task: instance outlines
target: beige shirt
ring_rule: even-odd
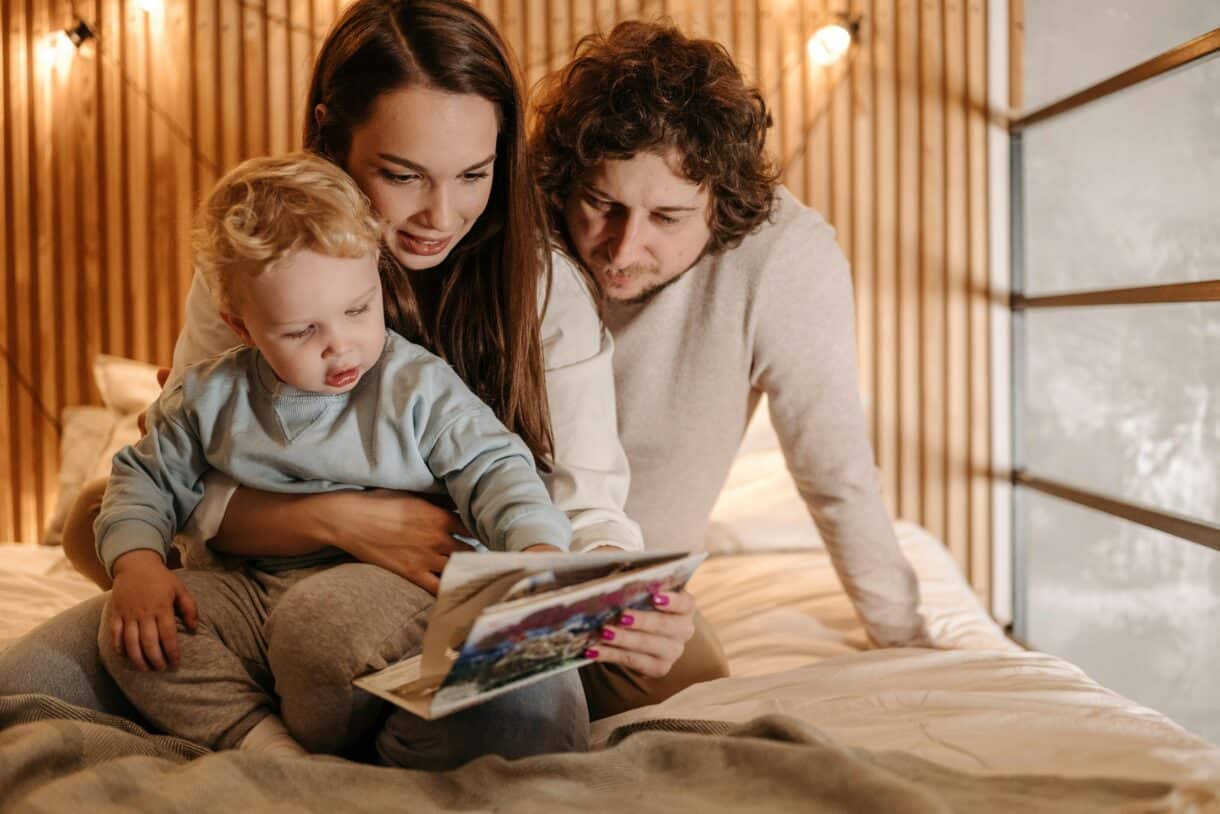
[[[628,463],[618,438],[612,363],[613,341],[598,319],[594,302],[584,280],[568,259],[557,253],[553,255],[551,291],[541,325],[546,382],[555,445],[552,472],[542,475],[553,502],[566,513],[573,527],[572,552],[604,545],[642,551],[643,541],[639,526],[623,512],[629,484]],[[185,323],[175,348],[169,390],[186,366],[224,351],[241,343],[219,316],[215,301],[202,278],[196,274],[187,298]],[[190,542],[206,541],[215,535],[236,484],[213,471],[206,480],[205,495],[184,533]]]
[[[643,305],[608,304],[603,314],[616,342],[615,366],[620,435],[633,471],[626,512],[642,526],[648,550],[696,550],[703,546],[708,519],[760,396],[766,393],[773,423],[792,477],[818,528],[842,582],[874,641],[888,645],[920,642],[924,634],[916,577],[899,549],[883,500],[859,396],[850,269],[828,223],[781,187],[774,219],[730,251],[701,259],[695,267]]]

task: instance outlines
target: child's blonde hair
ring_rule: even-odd
[[[194,268],[203,274],[222,311],[233,312],[236,304],[234,277],[240,270],[252,277],[271,268],[288,255],[303,249],[334,257],[355,258],[378,252],[381,229],[368,201],[353,180],[341,168],[313,154],[300,152],[278,157],[264,157],[247,160],[223,177],[200,207],[193,235]]]

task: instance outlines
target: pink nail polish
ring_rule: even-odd
[[[652,599],[655,606],[662,607],[667,606],[670,601],[668,597],[659,593],[653,595]]]
[[[599,654],[596,649],[591,648],[586,650],[584,655],[588,659],[596,660]]]
[[[606,641],[613,641],[616,636],[615,631],[607,629],[603,629],[601,632],[601,638]]]
[[[622,614],[619,619],[619,624],[623,626],[629,626],[633,625],[635,620],[633,616],[629,614]]]

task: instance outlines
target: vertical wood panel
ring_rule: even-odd
[[[991,463],[990,459],[992,416],[990,406],[991,374],[990,368],[989,317],[991,301],[988,230],[988,169],[987,36],[988,28],[986,0],[968,0],[966,33],[967,43],[967,98],[968,204],[969,285],[967,359],[969,386],[969,492],[968,503],[970,550],[968,578],[985,606],[990,607],[992,599],[991,490]]]
[[[850,224],[838,227],[848,230],[847,250],[851,258],[854,271],[859,368],[862,392],[868,405],[873,449],[878,446],[875,416],[877,412],[877,332],[874,322],[877,282],[875,247],[874,152],[873,143],[875,135],[873,120],[875,113],[872,80],[873,48],[864,47],[855,53],[845,87],[850,96],[844,111],[851,143],[850,164],[851,187],[847,190],[844,206],[851,213]],[[867,0],[853,0],[850,9],[852,16],[872,18]]]
[[[959,561],[969,563],[969,466],[968,455],[969,433],[968,375],[953,375],[953,371],[968,371],[969,258],[967,209],[968,203],[966,136],[966,72],[965,3],[961,0],[947,0],[944,6],[945,102],[945,189],[946,245],[944,300],[946,309],[946,422],[946,498],[945,502],[946,542]]]
[[[898,465],[899,472],[898,514],[903,517],[923,519],[921,454],[922,450],[921,420],[923,395],[920,384],[920,323],[918,278],[922,245],[919,220],[920,146],[918,135],[921,131],[918,77],[919,9],[916,0],[897,0],[898,125],[898,226],[893,236],[898,245],[898,276],[897,291],[899,335],[898,360],[900,374],[898,399],[900,407],[898,431],[900,441]]]
[[[920,120],[920,227],[922,234],[919,270],[921,327],[920,368],[923,417],[922,468],[923,497],[921,522],[942,540],[946,532],[945,513],[945,386],[946,376],[945,351],[945,215],[944,92],[943,52],[938,46],[944,38],[942,10],[939,0],[922,0],[920,8],[919,78],[921,115]]]
[[[10,5],[0,3],[0,119],[4,123],[0,128],[0,260],[4,265],[5,273],[0,285],[0,339],[4,349],[4,359],[0,361],[0,429],[0,484],[9,484],[0,494],[0,539],[16,539],[20,536],[15,523],[16,509],[15,502],[19,497],[18,471],[14,466],[14,423],[16,415],[13,400],[16,395],[13,380],[14,371],[8,359],[14,345],[12,334],[12,313],[10,306],[9,285],[15,266],[13,225],[14,191],[10,129],[14,109],[10,84],[10,64],[14,58]]]
[[[55,439],[48,426],[46,411],[57,416],[60,403],[56,373],[62,358],[52,332],[60,300],[55,279],[62,269],[55,263],[59,258],[54,239],[58,223],[57,194],[53,162],[55,155],[54,101],[57,87],[62,85],[64,71],[70,69],[71,62],[57,60],[42,73],[32,72],[30,162],[34,172],[35,210],[31,239],[34,248],[26,296],[32,322],[31,348],[24,374],[38,398],[34,406],[31,426],[33,467],[32,472],[36,489],[31,520],[36,524],[43,516],[45,503],[54,492]],[[59,3],[36,3],[31,6],[32,32],[53,30],[61,19]]]
[[[873,412],[878,459],[887,506],[892,514],[898,514],[900,458],[899,447],[898,294],[897,188],[898,146],[897,107],[899,91],[896,68],[895,0],[872,0],[874,121],[875,197],[873,216],[876,265],[876,292],[872,331],[877,350],[877,370]],[[863,334],[868,329],[862,324],[858,329]]]
[[[501,28],[531,82],[565,63],[578,37],[630,17],[669,15],[689,32],[724,42],[749,79],[763,90],[777,123],[767,140],[793,193],[829,217],[854,268],[862,391],[871,405],[871,431],[887,502],[894,512],[941,533],[983,598],[989,590],[989,397],[985,1],[963,0],[481,0],[476,4]],[[0,251],[7,268],[0,294],[1,334],[8,355],[0,382],[0,478],[13,487],[0,496],[0,539],[37,539],[54,497],[56,431],[52,415],[68,404],[97,400],[88,374],[93,356],[101,351],[168,364],[191,271],[188,245],[190,212],[218,175],[248,156],[298,147],[311,60],[343,3],[328,0],[167,0],[149,17],[131,0],[9,0],[0,12],[3,40],[0,64],[0,178],[5,186]],[[860,41],[845,61],[828,69],[813,65],[804,45],[815,29],[837,11],[864,17]],[[69,22],[73,9],[95,23],[102,40],[57,66],[36,46]],[[1021,3],[1013,0],[1013,37],[1019,41]]]

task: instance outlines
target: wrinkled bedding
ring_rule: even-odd
[[[1219,811],[1220,752],[1159,714],[1097,685],[1073,665],[1049,655],[1022,651],[988,618],[942,545],[918,526],[899,523],[897,535],[921,582],[922,607],[937,649],[872,650],[824,552],[815,544],[793,550],[710,557],[689,586],[724,642],[732,677],[691,688],[662,704],[595,723],[594,742],[604,747],[621,727],[652,726],[649,721],[717,721],[743,725],[764,717],[835,754],[875,761],[877,753],[898,752],[897,760],[944,768],[960,786],[959,775],[992,779],[992,785],[972,786],[968,793],[1001,794],[1002,783],[1030,775],[1044,792],[1052,776],[1165,783],[1115,805],[1129,811]],[[283,810],[360,809],[341,787],[367,788],[367,801],[384,794],[419,795],[420,810],[445,810],[461,801],[480,811],[477,783],[501,783],[513,802],[502,810],[601,809],[572,790],[564,773],[578,767],[611,798],[640,800],[641,785],[624,782],[628,776],[682,793],[683,805],[714,811],[719,803],[738,799],[690,785],[705,770],[684,764],[697,759],[675,751],[702,744],[717,754],[749,755],[755,744],[736,744],[741,735],[717,735],[722,741],[661,737],[656,746],[615,749],[609,765],[584,757],[535,762],[511,772],[497,759],[481,762],[451,788],[428,776],[313,759],[292,767],[237,754],[211,755],[187,764],[138,731],[124,734],[120,779],[112,788],[80,749],[113,729],[84,711],[48,713],[47,698],[30,708],[27,696],[26,724],[0,730],[0,802],[28,784],[15,778],[42,773],[28,810],[56,810],[67,799],[101,801],[155,800],[157,810],[233,809],[282,800]],[[0,647],[50,615],[96,592],[51,549],[0,544]],[[756,777],[775,792],[753,796],[759,810],[791,808],[792,794],[813,804],[832,792],[803,774],[721,765],[720,770],[747,790]],[[909,810],[971,810],[955,798],[924,797],[908,783]],[[1033,798],[1013,810],[1064,810]],[[565,796],[559,804],[547,786],[554,781]],[[85,716],[73,724],[39,718]],[[770,743],[760,753],[763,764],[774,757]],[[821,767],[826,755],[802,757]],[[182,792],[179,776],[199,791]]]
[[[172,738],[149,738],[124,722],[47,701],[43,696],[0,697],[0,807],[10,811],[47,812],[72,810],[181,812],[258,811],[566,812],[576,810],[593,813],[698,811],[706,814],[797,811],[806,812],[868,811],[909,813],[1071,811],[1196,812],[1214,809],[1217,791],[1201,783],[1172,785],[1117,777],[1082,779],[1021,775],[992,777],[954,771],[901,753],[879,753],[843,747],[813,728],[784,716],[767,716],[735,728],[714,722],[657,721],[626,736],[610,748],[596,753],[540,756],[511,763],[495,757],[482,758],[450,773],[432,773],[373,767],[330,758],[278,758],[235,751],[195,756],[190,745]]]

